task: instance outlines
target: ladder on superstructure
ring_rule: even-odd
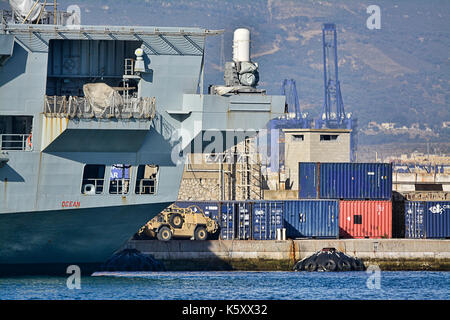
[[[242,199],[239,200],[257,200],[262,199],[262,189],[261,162],[258,154],[255,149],[255,138],[248,138],[243,141],[243,150],[241,151],[238,146],[235,146],[235,151],[237,155],[237,164],[236,172],[240,175],[239,183],[235,185],[240,192],[236,192]]]

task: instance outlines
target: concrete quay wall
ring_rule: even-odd
[[[187,263],[191,266],[187,269],[195,270],[197,265],[201,271],[205,269],[204,262],[209,261],[207,269],[214,269],[214,261],[225,261],[234,270],[251,270],[256,266],[256,270],[264,269],[273,270],[289,270],[298,261],[324,248],[333,247],[338,250],[361,259],[366,263],[379,263],[383,265],[385,270],[423,270],[427,266],[434,265],[433,270],[448,270],[450,266],[450,240],[379,239],[351,239],[341,240],[332,239],[328,240],[292,240],[282,241],[226,240],[204,241],[174,240],[167,242],[161,242],[156,240],[142,241],[129,241],[125,247],[136,249],[140,251],[179,269],[183,267],[175,264]],[[261,266],[266,262],[271,262],[265,267]]]

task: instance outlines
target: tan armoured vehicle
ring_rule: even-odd
[[[174,238],[193,238],[196,240],[206,240],[208,236],[217,234],[218,230],[218,223],[214,220],[205,216],[201,209],[193,205],[187,208],[180,208],[175,205],[171,205],[166,209],[151,220],[139,230],[138,235],[144,235],[151,238],[156,238],[161,241],[168,241]]]

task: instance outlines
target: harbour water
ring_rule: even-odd
[[[327,273],[287,272],[148,272],[144,273],[134,272],[120,272],[116,273],[98,273],[93,276],[80,278],[80,289],[69,289],[67,283],[72,286],[76,283],[65,277],[36,277],[0,278],[0,300],[168,300],[382,300],[448,300],[450,296],[450,272],[349,272]]]

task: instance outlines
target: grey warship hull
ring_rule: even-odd
[[[69,264],[74,264],[80,266],[82,272],[89,273],[95,271],[117,250],[119,245],[127,241],[136,231],[136,226],[143,225],[154,212],[160,212],[171,203],[157,203],[140,205],[105,207],[81,209],[5,214],[0,216],[0,240],[2,244],[8,244],[0,246],[0,274],[55,274],[64,274]]]

